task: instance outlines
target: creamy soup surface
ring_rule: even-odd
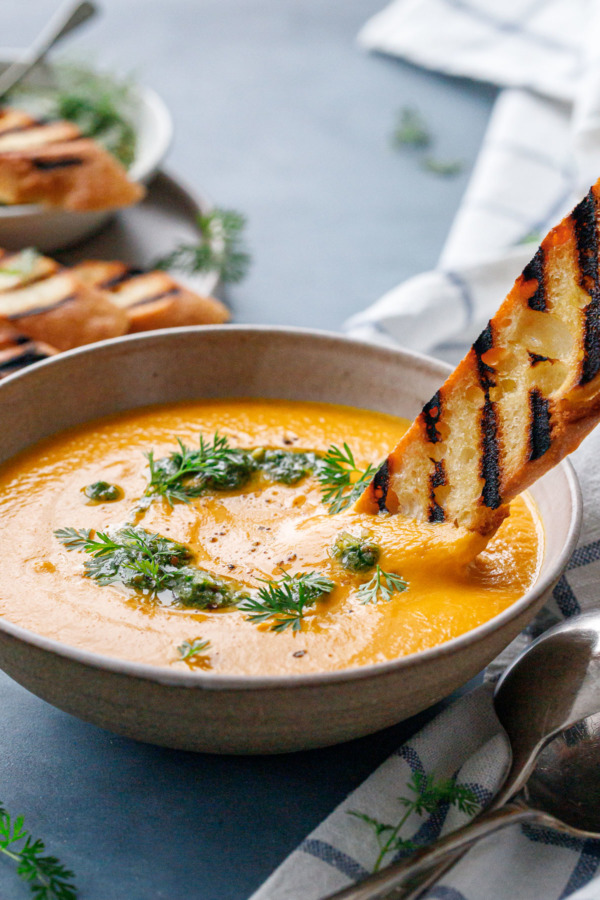
[[[195,402],[137,410],[91,423],[44,441],[0,468],[0,539],[4,554],[0,575],[0,614],[17,624],[70,645],[137,662],[218,673],[277,674],[333,670],[389,660],[439,644],[492,618],[520,597],[534,583],[543,552],[543,534],[532,502],[525,496],[518,498],[496,536],[478,556],[479,539],[446,525],[420,524],[396,516],[376,517],[347,510],[330,516],[317,479],[309,474],[293,485],[274,483],[258,472],[241,490],[208,491],[187,503],[155,499],[135,520],[140,527],[189,546],[194,566],[234,582],[253,596],[263,583],[290,574],[318,571],[336,584],[332,591],[306,608],[300,630],[272,631],[273,619],[257,624],[238,608],[211,610],[178,607],[117,583],[103,587],[84,574],[85,552],[67,550],[55,537],[54,530],[69,527],[101,531],[126,524],[148,485],[147,451],[153,450],[156,459],[174,452],[178,440],[197,448],[200,433],[211,440],[216,430],[236,447],[315,451],[323,455],[331,445],[349,445],[360,468],[383,459],[409,425],[406,421],[386,415],[339,406],[285,401],[228,400]],[[403,577],[409,588],[365,604],[357,597],[358,589],[372,578],[376,569],[356,573],[345,569],[330,551],[340,532],[366,536],[380,548],[380,569]],[[120,486],[124,496],[115,502],[90,502],[81,489],[99,480]],[[211,642],[206,650],[184,662],[179,646],[200,639]]]

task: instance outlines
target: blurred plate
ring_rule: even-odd
[[[164,172],[159,172],[148,186],[148,194],[140,204],[123,209],[98,234],[68,251],[55,255],[66,265],[89,259],[120,260],[136,268],[149,268],[156,259],[166,255],[181,243],[197,243],[199,235],[196,222],[198,214],[205,214],[213,208],[207,197],[193,193],[174,178]],[[174,277],[202,295],[213,295],[220,279],[215,271],[191,277],[174,272]]]
[[[42,252],[51,252],[74,244],[97,231],[108,219],[115,215],[115,210],[76,212],[47,207],[40,204],[0,206],[0,247],[12,250],[17,250],[27,246],[34,246]],[[173,131],[170,114],[162,99],[151,89],[137,85],[134,90],[138,100],[132,115],[137,136],[137,146],[134,160],[128,171],[131,179],[147,183],[158,170],[170,146]],[[28,82],[41,84],[48,79],[52,67],[47,64],[41,64],[27,77]],[[4,70],[17,55],[17,51],[0,50],[0,73]]]

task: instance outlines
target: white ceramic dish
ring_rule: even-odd
[[[463,635],[426,651],[378,664],[334,672],[287,676],[227,676],[206,672],[173,672],[166,667],[138,664],[87,651],[38,635],[0,618],[0,666],[19,683],[61,709],[129,737],[182,749],[227,753],[259,753],[289,751],[332,744],[384,728],[433,704],[475,675],[515,637],[539,609],[567,563],[578,537],[582,502],[573,468],[565,461],[539,480],[531,490],[545,528],[545,553],[539,576],[531,590],[499,615]],[[119,410],[201,397],[276,397],[342,403],[414,418],[448,373],[446,365],[407,351],[382,348],[337,336],[297,329],[221,326],[152,332],[109,341],[67,352],[4,380],[0,385],[0,462],[52,433]]]
[[[0,206],[0,247],[16,250],[31,246],[48,253],[76,244],[97,231],[114,215],[114,211],[108,210],[85,212],[75,212],[45,207],[39,204]],[[135,158],[129,170],[129,177],[146,184],[156,174],[170,146],[173,132],[171,117],[164,101],[151,89],[136,85],[137,103],[133,116],[137,137],[137,145]],[[48,65],[35,68],[29,77],[32,83],[41,81],[49,73]],[[0,73],[8,66],[16,54],[9,51],[0,51]]]

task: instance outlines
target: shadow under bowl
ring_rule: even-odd
[[[463,635],[431,649],[382,663],[334,672],[278,676],[239,676],[197,672],[172,672],[168,668],[130,662],[76,648],[28,631],[0,617],[0,667],[33,693],[71,714],[128,737],[174,748],[219,753],[276,753],[330,745],[385,728],[432,705],[474,676],[518,634],[543,604],[575,547],[581,521],[581,498],[574,470],[564,461],[531,488],[545,531],[545,555],[537,581],[528,592],[496,617]],[[378,347],[339,336],[292,328],[220,326],[179,329],[135,335],[69,351],[11,377],[0,384],[0,463],[52,433],[113,413],[151,404],[212,397],[266,397],[345,404],[413,418],[448,375],[447,365],[406,351]]]

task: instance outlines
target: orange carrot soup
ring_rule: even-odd
[[[0,467],[0,538],[4,552],[0,576],[0,614],[11,622],[65,643],[119,658],[188,670],[251,675],[319,672],[378,663],[440,644],[489,620],[518,599],[535,581],[543,552],[543,533],[532,502],[525,494],[512,503],[510,514],[486,547],[480,537],[450,525],[417,523],[398,516],[375,516],[354,511],[353,504],[382,460],[407,428],[407,421],[379,413],[328,404],[240,399],[196,402],[145,408],[93,422],[45,440]]]

